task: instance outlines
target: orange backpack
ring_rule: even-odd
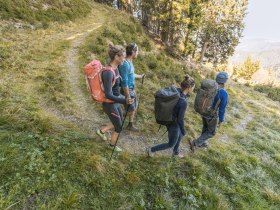
[[[106,98],[104,90],[104,88],[101,76],[102,72],[106,71],[108,70],[112,72],[114,76],[112,77],[114,78],[112,84],[113,87],[116,81],[116,75],[114,70],[109,66],[103,67],[100,61],[98,60],[94,60],[92,61],[84,67],[85,78],[87,85],[88,91],[89,89],[90,94],[94,101],[100,102],[113,103],[113,101]]]

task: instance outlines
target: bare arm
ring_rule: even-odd
[[[138,75],[140,74],[135,74],[135,78],[138,79],[142,79],[145,75],[146,74]]]
[[[122,88],[124,92],[125,98],[130,98],[129,89],[128,87],[122,87]]]

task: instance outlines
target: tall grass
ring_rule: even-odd
[[[276,87],[267,85],[258,85],[254,87],[254,89],[260,92],[267,94],[267,96],[273,100],[278,101],[280,102],[280,87]]]
[[[40,24],[45,27],[47,26],[49,22],[56,21],[63,22],[75,19],[79,17],[83,17],[90,13],[90,5],[87,1],[81,0],[73,0],[69,1],[65,0],[54,0],[48,1],[38,0],[34,1],[24,0],[10,1],[4,0],[0,0],[0,15],[1,19],[6,19],[13,20],[17,19],[20,20],[25,21],[31,24],[36,25]]]

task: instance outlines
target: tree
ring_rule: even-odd
[[[258,60],[254,62],[254,61],[250,55],[245,61],[244,63],[234,68],[234,75],[238,77],[243,78],[247,80],[250,80],[255,72],[257,72],[260,68],[260,61]]]
[[[112,6],[114,2],[114,0],[95,0],[96,2],[109,5]]]
[[[244,26],[243,20],[245,16],[248,2],[248,0],[114,0],[98,0],[96,1],[108,3],[117,2],[118,8],[137,16],[141,20],[143,25],[151,32],[159,36],[169,49],[176,50],[185,55],[190,55],[195,56],[198,51],[200,54],[200,61],[209,61],[215,63],[222,63],[226,61],[228,57],[232,55],[236,46],[238,45]]]
[[[155,33],[159,35],[164,43],[171,47],[176,46],[181,42],[184,35],[184,28],[186,28],[189,21],[188,13],[190,5],[191,0],[152,0],[150,1],[146,0],[142,0],[142,18],[143,24]]]
[[[200,61],[202,62],[205,58],[209,61],[215,63],[225,62],[229,56],[231,56],[234,52],[235,47],[237,46],[241,37],[244,27],[243,21],[246,14],[247,4],[248,6],[248,0],[210,0],[203,11],[203,22],[202,26],[200,30],[200,40],[201,52]]]

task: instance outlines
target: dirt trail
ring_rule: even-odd
[[[254,118],[252,113],[248,113],[245,118],[244,118],[238,123],[234,125],[234,128],[238,133],[243,132],[246,130],[247,126]],[[230,139],[228,135],[227,134],[223,134],[219,139],[220,141],[224,143],[228,143],[228,142]]]
[[[242,132],[246,130],[248,123],[250,123],[253,119],[253,114],[251,113],[249,113],[245,118],[240,121],[241,122],[235,125],[234,126],[237,132]]]
[[[92,100],[90,97],[86,97],[82,89],[82,84],[81,83],[83,75],[80,68],[78,60],[78,48],[83,42],[87,35],[101,26],[100,24],[94,28],[85,32],[74,35],[67,38],[67,40],[72,40],[71,47],[67,52],[67,64],[69,72],[68,76],[74,96],[74,102],[79,110],[79,119],[77,120],[81,126],[91,129],[94,133],[97,128],[106,123],[110,120],[104,115],[101,116],[94,108]],[[147,146],[151,146],[155,144],[168,142],[166,134],[161,140],[156,136],[143,135],[140,131],[135,133],[133,132],[129,132],[124,130],[121,134],[118,145],[131,154],[145,154],[145,150]],[[182,144],[181,146],[182,154],[188,152],[188,144]],[[158,155],[161,156],[161,155],[168,156],[172,154],[172,150],[166,150],[168,151],[159,152]],[[110,134],[107,136],[110,137]]]
[[[83,43],[85,39],[88,35],[102,26],[103,20],[99,23],[89,23],[79,27],[79,30],[73,28],[74,31],[67,36],[64,33],[58,38],[67,40],[71,42],[70,48],[65,52],[66,60],[66,66],[68,70],[67,78],[71,87],[71,91],[73,94],[73,107],[75,107],[75,114],[66,114],[54,108],[47,107],[47,110],[63,120],[74,123],[96,137],[95,130],[110,121],[105,114],[101,114],[94,108],[101,105],[95,104],[89,96],[85,94],[84,89],[85,84],[83,78],[83,71],[80,67],[79,62],[79,48]],[[143,134],[141,131],[136,133],[123,131],[121,134],[118,145],[122,147],[126,151],[131,154],[143,155],[147,146],[152,146],[156,144],[169,142],[167,135],[161,138],[157,135],[153,135]],[[187,154],[189,150],[188,142],[183,139],[180,147],[183,154]],[[158,152],[156,156],[169,156],[172,154],[172,150],[165,150],[167,151]],[[98,137],[96,140],[101,141]],[[110,134],[107,135],[110,139]]]
[[[80,68],[78,60],[78,53],[79,47],[83,42],[87,35],[101,26],[102,25],[98,25],[94,28],[86,31],[69,37],[66,39],[72,41],[70,49],[66,52],[67,60],[67,66],[69,71],[68,78],[70,82],[72,91],[74,96],[74,101],[73,101],[78,108],[78,113],[79,117],[74,120],[75,121],[85,128],[91,129],[94,134],[96,129],[110,121],[105,115],[101,116],[94,108],[92,98],[85,96],[82,86],[81,82],[83,75]],[[137,133],[123,132],[120,137],[119,141],[119,145],[126,151],[133,154],[145,154],[145,149],[149,142],[150,138],[145,139],[141,133]],[[110,137],[110,134],[107,136]]]
[[[83,42],[86,36],[91,32],[97,29],[103,25],[99,23],[94,23],[96,24],[91,24],[91,29],[88,30],[82,33],[77,33],[71,36],[63,39],[72,41],[70,49],[65,52],[66,61],[65,62],[67,66],[68,72],[67,78],[71,87],[71,91],[73,94],[73,107],[76,107],[74,114],[67,114],[62,112],[54,107],[49,107],[45,104],[41,104],[42,107],[49,112],[62,119],[69,122],[74,123],[78,125],[88,132],[92,133],[96,128],[105,123],[96,111],[93,106],[90,97],[86,97],[83,91],[83,86],[85,83],[81,85],[82,77],[83,77],[82,70],[79,65],[78,57],[78,53],[79,47]]]
[[[81,81],[83,81],[81,77],[83,77],[82,70],[79,65],[78,58],[78,53],[79,47],[83,42],[86,36],[91,32],[97,29],[103,25],[97,23],[97,26],[83,33],[80,33],[67,38],[67,40],[72,40],[71,47],[66,53],[67,58],[68,76],[71,85],[71,89],[74,96],[74,102],[78,109],[78,113],[80,120],[78,120],[84,122],[81,124],[89,129],[94,129],[101,125],[104,121],[95,110],[92,104],[90,97],[86,97],[82,89]]]

